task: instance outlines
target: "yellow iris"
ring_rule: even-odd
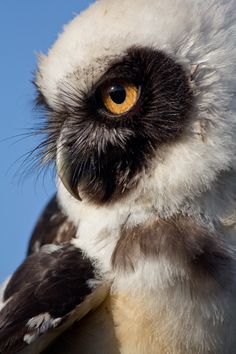
[[[138,87],[131,83],[116,83],[105,86],[102,90],[102,100],[104,105],[109,112],[115,115],[119,115],[123,114],[127,112],[132,108],[133,108],[136,103],[138,99],[139,91]]]

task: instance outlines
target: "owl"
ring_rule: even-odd
[[[57,177],[57,194],[49,203],[37,224],[29,245],[27,258],[2,288],[0,319],[0,353],[142,354],[236,354],[236,259],[236,96],[236,0],[99,0],[68,24],[46,56],[40,55],[35,81],[37,92],[37,105],[44,110],[45,123],[41,130],[45,138],[38,148],[42,164],[54,163]]]

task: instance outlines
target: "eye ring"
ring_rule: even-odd
[[[103,85],[100,91],[100,95],[103,107],[110,114],[114,116],[120,116],[125,114],[131,110],[136,104],[140,96],[140,86],[135,85],[135,84],[123,81],[114,81]]]

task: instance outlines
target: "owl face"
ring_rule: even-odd
[[[46,127],[47,139],[44,144],[44,161],[52,160],[56,163],[58,174],[65,187],[73,197],[97,204],[111,203],[136,193],[141,197],[145,193],[156,198],[156,204],[170,208],[170,203],[177,208],[184,200],[193,198],[209,189],[221,174],[234,168],[234,160],[232,152],[234,145],[235,120],[232,115],[234,109],[232,97],[234,90],[231,80],[235,65],[232,59],[233,48],[229,51],[233,28],[220,28],[219,11],[216,18],[212,9],[218,5],[216,0],[207,5],[202,1],[194,2],[185,0],[158,2],[139,0],[135,2],[103,0],[96,3],[69,24],[47,56],[41,57],[36,82],[39,91],[38,102],[45,105],[47,118]],[[208,6],[211,14],[206,22]],[[221,22],[227,14],[223,10]],[[204,29],[203,23],[211,23]]]
[[[60,140],[56,158],[59,176],[67,188],[76,198],[80,198],[80,193],[95,202],[104,203],[119,198],[135,187],[139,180],[142,171],[148,171],[151,160],[157,153],[160,146],[171,142],[179,137],[183,131],[191,108],[192,95],[187,76],[181,66],[162,52],[149,48],[129,48],[126,54],[117,60],[113,60],[106,71],[87,93],[81,91],[77,91],[76,87],[70,87],[69,77],[62,94],[62,102],[69,102],[63,107],[58,102],[59,109],[54,119],[59,120],[63,117],[62,125],[59,132]]]

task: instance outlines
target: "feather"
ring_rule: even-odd
[[[18,353],[24,349],[24,353],[38,353],[56,337],[74,323],[86,315],[92,308],[96,307],[105,299],[107,292],[107,288],[94,266],[88,258],[86,258],[80,250],[70,244],[65,244],[60,246],[45,246],[39,251],[29,256],[13,275],[4,293],[4,299],[7,303],[2,309],[0,313],[0,353],[9,354]],[[31,347],[37,347],[37,350]]]

